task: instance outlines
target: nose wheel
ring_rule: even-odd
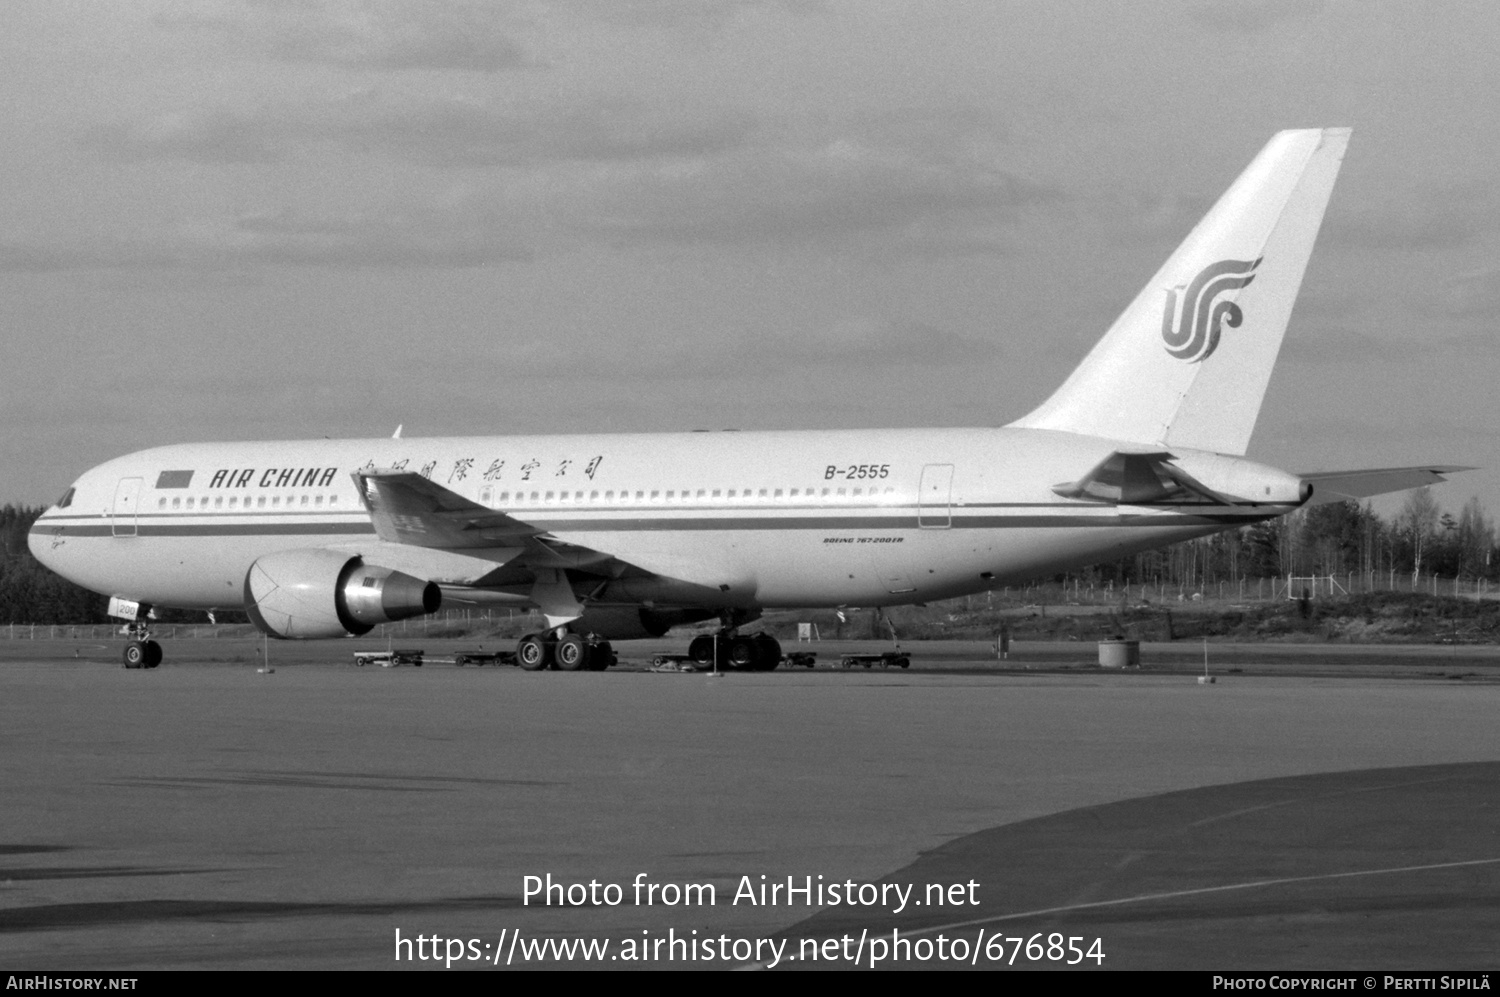
[[[133,640],[126,644],[123,655],[124,667],[128,669],[155,668],[160,664],[163,656],[160,644],[153,640]]]

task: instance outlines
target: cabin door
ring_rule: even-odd
[[[112,511],[112,534],[117,537],[133,537],[137,535],[137,516],[142,480],[138,477],[120,479],[117,485]]]
[[[918,525],[923,528],[949,528],[951,524],[951,491],[954,466],[950,464],[930,464],[923,467],[920,484],[918,511]]]

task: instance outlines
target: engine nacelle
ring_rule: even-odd
[[[635,606],[590,606],[585,609],[583,615],[569,624],[570,629],[581,634],[594,634],[606,640],[624,640],[663,636],[671,627],[713,617],[717,614],[710,610],[682,609],[651,609]]]
[[[378,624],[433,613],[441,606],[441,594],[438,586],[394,570],[364,563],[360,557],[319,549],[281,551],[258,559],[248,570],[243,587],[246,613],[261,631],[277,638],[302,639],[362,635]]]

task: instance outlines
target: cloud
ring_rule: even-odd
[[[602,338],[572,345],[554,338],[520,342],[505,348],[505,369],[515,376],[568,379],[589,378],[643,382],[665,378],[677,381],[729,381],[752,377],[805,375],[812,369],[836,368],[845,376],[855,376],[856,372],[953,369],[1000,360],[1005,350],[997,337],[990,341],[922,322],[857,317],[797,333],[696,341],[687,348],[679,341],[650,344]],[[560,368],[558,354],[567,353],[570,362]]]
[[[718,26],[746,13],[781,10],[803,14],[819,13],[829,8],[825,0],[570,0],[562,8],[610,23],[636,27],[663,28],[703,25]]]
[[[346,268],[369,267],[474,267],[532,260],[532,251],[509,236],[505,226],[486,218],[442,213],[307,217],[281,212],[241,217],[224,222],[214,220],[155,231],[64,243],[20,240],[0,241],[0,272],[41,273],[89,269],[217,270],[235,267],[275,265]]]
[[[509,13],[504,5],[454,0],[292,0],[226,0],[216,3],[175,6],[157,19],[166,28],[216,32],[230,48],[278,61],[330,65],[359,70],[456,70],[492,73],[532,65],[532,60],[510,34]]]
[[[1330,212],[1325,224],[1325,233],[1330,245],[1347,245],[1361,248],[1406,250],[1450,248],[1465,245],[1483,233],[1500,229],[1500,204],[1491,190],[1470,187],[1432,190],[1421,195],[1402,198],[1367,210],[1342,210]]]
[[[1319,0],[1198,0],[1184,8],[1186,13],[1196,22],[1212,29],[1230,32],[1259,33],[1286,21],[1314,16],[1320,12],[1323,5]]]
[[[618,237],[679,242],[814,241],[841,240],[853,233],[897,230],[917,242],[940,243],[944,235],[956,233],[972,247],[976,228],[1007,224],[1024,208],[1051,196],[1046,187],[982,164],[947,161],[902,150],[883,149],[837,141],[818,149],[757,149],[745,155],[725,158],[686,172],[658,171],[638,176],[584,225]]]
[[[1008,253],[1010,228],[1022,210],[1058,196],[1052,188],[1005,169],[1004,126],[966,107],[893,109],[841,122],[759,118],[737,109],[673,105],[663,109],[635,101],[614,100],[562,108],[540,104],[518,107],[372,90],[313,104],[160,116],[90,130],[82,140],[104,159],[134,162],[179,159],[212,165],[315,164],[348,176],[350,188],[391,160],[437,170],[464,170],[452,184],[465,188],[474,208],[528,227],[544,215],[549,225],[587,239],[685,243],[840,242],[866,232],[888,237],[882,247],[924,256]]]
[[[188,114],[170,114],[92,129],[84,134],[82,142],[104,158],[131,161],[176,159],[214,164],[259,164],[312,159],[327,152],[362,158],[393,158],[440,167],[526,167],[562,162],[615,162],[715,155],[743,143],[756,125],[752,116],[733,111],[694,114],[690,109],[673,108],[671,113],[655,112],[639,103],[616,101],[569,109],[538,107],[519,110],[490,104],[444,98],[416,97],[373,90],[310,104],[242,110],[219,108]]]

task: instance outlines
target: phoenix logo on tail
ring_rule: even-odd
[[[1169,354],[1178,359],[1193,363],[1200,362],[1212,354],[1217,347],[1223,325],[1238,327],[1243,319],[1242,310],[1231,300],[1215,300],[1218,296],[1246,287],[1254,278],[1254,272],[1263,258],[1252,261],[1224,260],[1211,264],[1200,271],[1187,287],[1176,328],[1173,324],[1178,312],[1177,296],[1182,285],[1168,290],[1162,321],[1162,336]]]

